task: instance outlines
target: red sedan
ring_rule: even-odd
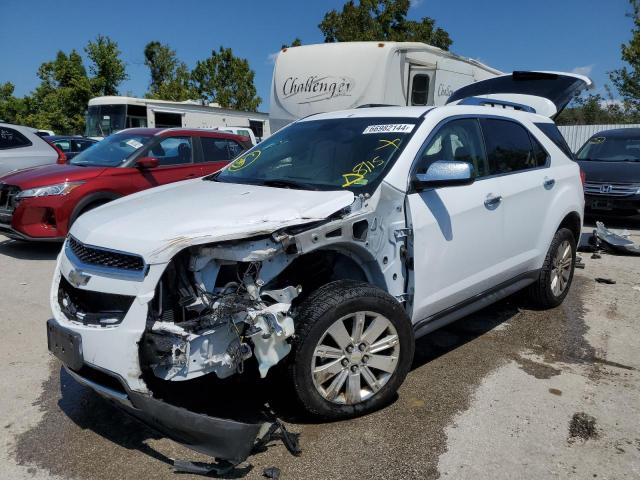
[[[166,129],[141,128],[128,129],[112,135],[81,153],[66,165],[54,164],[37,167],[5,176],[0,178],[0,232],[14,239],[62,241],[75,220],[85,212],[117,198],[156,186],[206,175],[218,170],[251,145],[246,137],[214,131],[170,128]]]

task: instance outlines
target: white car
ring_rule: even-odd
[[[57,150],[50,144],[37,134],[38,130],[30,127],[16,125],[5,123],[0,123],[0,177],[12,172],[47,164],[51,164],[64,161],[64,156],[62,152]],[[2,201],[0,198],[0,209],[2,206]]]
[[[212,456],[238,462],[247,456],[259,430],[257,426],[191,412],[156,398],[156,387],[168,388],[206,375],[223,379],[252,370],[264,377],[280,362],[296,399],[309,413],[332,420],[363,414],[388,403],[411,369],[415,339],[527,286],[536,303],[549,309],[562,303],[571,285],[584,205],[580,172],[550,116],[557,114],[577,91],[592,84],[588,78],[571,74],[521,72],[473,84],[456,92],[444,107],[375,107],[315,115],[296,122],[257,145],[215,175],[140,192],[91,211],[76,221],[59,257],[51,292],[52,319],[48,323],[49,348],[61,359],[72,376],[170,436]]]

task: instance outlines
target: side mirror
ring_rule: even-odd
[[[433,162],[424,174],[416,174],[412,183],[415,190],[420,191],[429,188],[466,185],[473,183],[473,167],[470,163],[462,161],[454,161],[442,160]]]
[[[159,161],[157,158],[151,157],[143,157],[139,159],[135,162],[136,169],[137,168],[143,170],[151,169],[155,168],[159,166]]]

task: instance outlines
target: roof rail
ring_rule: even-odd
[[[461,100],[457,105],[472,105],[481,106],[509,108],[514,110],[523,111],[531,113],[536,113],[536,110],[530,106],[522,104],[501,100],[488,98],[478,97],[471,97]]]

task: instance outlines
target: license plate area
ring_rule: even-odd
[[[591,200],[591,208],[601,210],[612,210],[613,208],[613,204],[610,200],[602,199]]]
[[[83,366],[82,343],[82,339],[79,333],[72,331],[61,326],[53,319],[47,320],[47,334],[48,350],[52,353],[68,367],[74,370],[78,370]]]

